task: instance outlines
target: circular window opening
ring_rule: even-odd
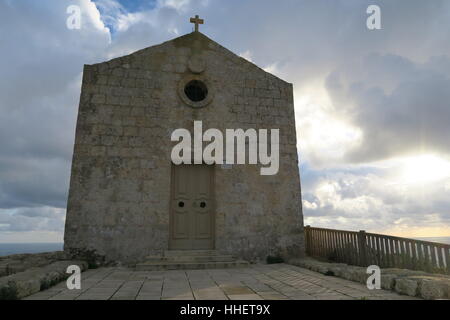
[[[187,97],[192,101],[197,102],[205,100],[208,94],[208,90],[206,86],[202,81],[196,80],[190,80],[185,86],[184,91]]]

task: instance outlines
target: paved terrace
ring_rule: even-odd
[[[252,265],[246,268],[232,269],[185,270],[167,271],[135,271],[131,269],[119,268],[104,268],[89,270],[82,274],[82,290],[67,290],[65,281],[49,289],[25,298],[35,300],[160,300],[170,299],[197,300],[262,300],[266,299],[297,300],[319,300],[386,299],[404,300],[417,299],[407,296],[403,296],[386,290],[369,290],[361,284],[331,276],[327,276],[302,268],[286,264],[274,264],[270,265]]]

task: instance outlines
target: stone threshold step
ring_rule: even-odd
[[[216,250],[166,250],[164,251],[164,255],[165,257],[176,256],[200,256],[215,255],[219,255],[220,253]]]
[[[204,263],[193,262],[148,262],[137,264],[135,268],[137,272],[138,271],[149,271],[172,270],[200,269],[217,269],[222,268],[245,267],[250,264],[246,261],[237,260],[239,261],[223,262],[202,262]]]
[[[197,262],[223,262],[234,261],[233,255],[208,255],[204,256],[190,255],[182,255],[178,256],[146,256],[146,262],[190,262],[188,261]]]

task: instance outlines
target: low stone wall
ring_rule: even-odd
[[[0,256],[0,277],[2,277],[21,272],[33,267],[40,267],[45,266],[57,261],[65,260],[69,260],[71,259],[65,252],[61,251],[57,251],[53,252],[49,252],[32,254],[18,254],[6,256]]]
[[[67,260],[69,261],[56,261],[44,266],[30,268],[25,271],[16,273],[6,276],[0,278],[0,300],[12,300],[19,299],[46,289],[68,278],[70,275],[66,273],[67,267],[71,265],[78,265],[82,271],[86,270],[88,267],[88,263],[84,261]],[[28,261],[31,259],[25,259]]]
[[[388,268],[386,269],[381,269],[381,288],[395,291],[398,293],[430,300],[435,299],[450,299],[450,276],[434,274],[429,274],[424,272],[402,269]],[[315,271],[327,275],[331,275],[362,283],[366,283],[369,274],[366,273],[366,268],[339,263],[330,263],[318,261],[310,258],[292,259],[288,263]]]
[[[76,260],[70,255],[62,251],[31,254],[19,254],[0,257],[0,300],[6,300],[19,299],[48,288],[65,279],[70,275],[66,273],[68,265],[77,265],[83,270],[88,269],[88,263],[84,261]]]

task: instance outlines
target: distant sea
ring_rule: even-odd
[[[63,243],[0,243],[0,256],[13,255],[11,254],[34,253],[58,251],[63,250]],[[417,237],[413,239],[435,242],[450,244],[450,237]]]
[[[419,238],[414,238],[414,239],[426,241],[432,242],[436,242],[441,243],[450,244],[450,237],[417,237]]]
[[[11,254],[33,253],[50,252],[55,251],[59,251],[63,249],[63,243],[0,243],[0,256],[13,255]]]

